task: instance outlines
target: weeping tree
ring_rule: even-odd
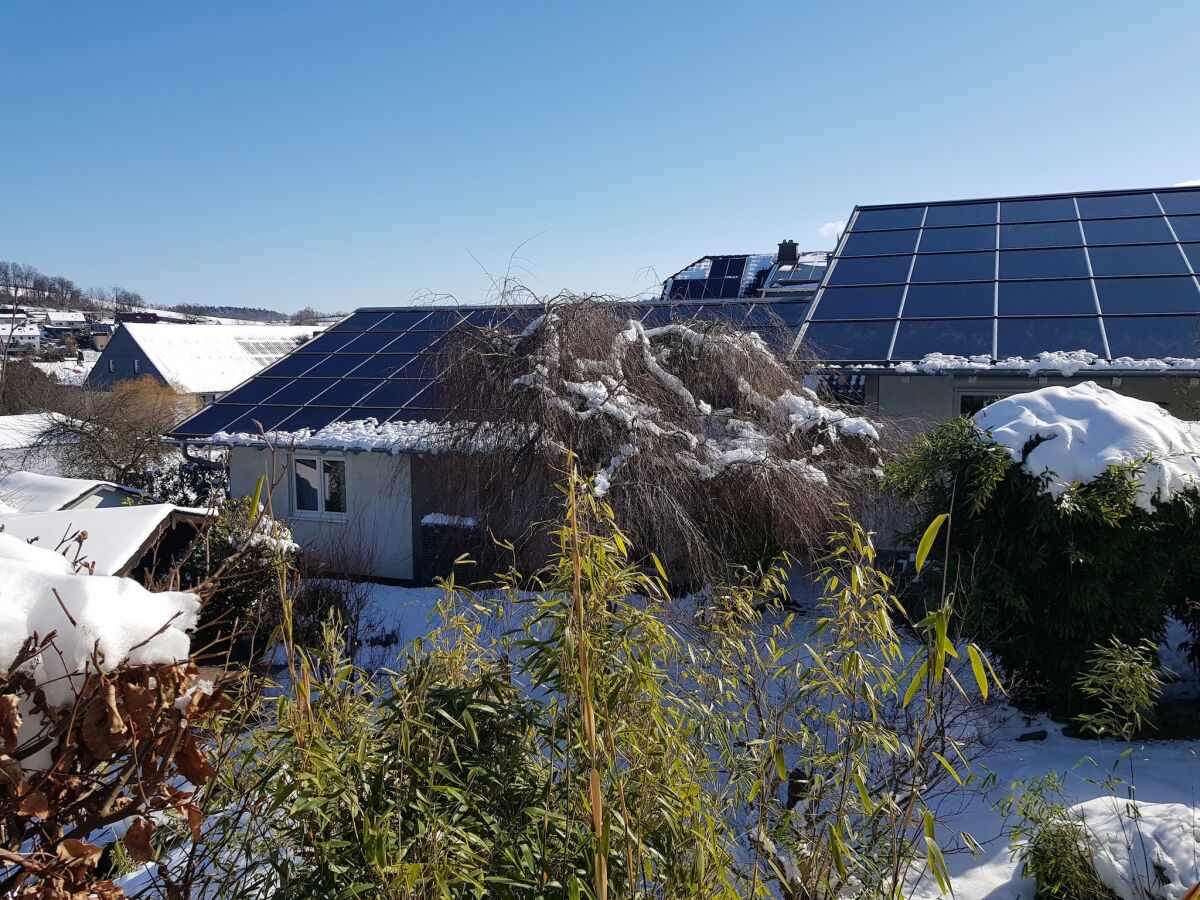
[[[544,558],[548,549],[536,525],[554,516],[564,448],[572,451],[640,553],[652,553],[697,581],[712,580],[736,566],[757,564],[783,551],[803,553],[819,545],[847,504],[859,516],[870,499],[882,459],[878,426],[819,397],[810,366],[725,319],[666,319],[654,327],[639,320],[647,309],[601,297],[562,295],[537,307],[517,308],[486,326],[461,328],[443,355],[440,383],[452,426],[446,433],[457,452],[438,454],[432,463],[444,497],[459,497],[457,513],[473,518],[525,563]]]

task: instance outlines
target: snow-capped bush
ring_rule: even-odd
[[[1092,649],[1115,638],[1131,645],[1162,637],[1168,611],[1190,627],[1194,639],[1200,632],[1200,614],[1188,598],[1200,595],[1200,565],[1193,550],[1200,533],[1195,513],[1198,442],[1191,426],[1150,405],[1086,383],[1074,388],[1050,388],[1008,397],[982,410],[974,420],[956,419],[919,438],[889,469],[884,485],[916,502],[920,510],[914,533],[940,513],[951,512],[949,579],[958,585],[966,628],[1026,681],[1027,698],[1063,714],[1081,711],[1073,683]],[[939,542],[930,557],[939,567],[945,550]]]
[[[879,426],[820,397],[806,379],[806,369],[754,332],[737,328],[725,320],[679,318],[651,327],[638,319],[629,305],[566,295],[549,302],[537,316],[514,316],[519,325],[464,330],[445,355],[441,402],[450,410],[458,446],[465,451],[486,441],[492,452],[465,460],[468,453],[439,455],[451,496],[474,493],[483,508],[451,509],[451,514],[475,516],[487,530],[519,541],[556,506],[565,450],[573,452],[641,552],[656,552],[677,570],[702,579],[715,577],[732,564],[755,564],[781,550],[803,550],[819,545],[840,502],[859,499],[880,465]]]

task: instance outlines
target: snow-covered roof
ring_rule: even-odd
[[[1108,360],[1088,350],[1054,351],[1046,350],[1033,357],[1008,357],[997,361],[986,355],[968,357],[942,353],[929,353],[918,361],[875,365],[848,365],[829,367],[844,371],[867,372],[874,374],[1012,374],[1073,376],[1080,372],[1116,375],[1142,374],[1151,375],[1175,374],[1192,376],[1200,372],[1200,358],[1188,357],[1144,358],[1120,357]]]
[[[59,510],[74,506],[87,499],[89,505],[118,505],[127,498],[136,498],[140,496],[136,491],[105,481],[55,476],[23,471],[18,471],[0,475],[0,503],[11,511],[32,512]]]
[[[200,602],[194,594],[170,591],[151,592],[132,579],[78,573],[71,563],[54,552],[29,545],[15,536],[0,534],[0,564],[4,572],[4,590],[0,592],[0,672],[5,674],[30,636],[55,634],[53,651],[40,653],[25,666],[44,693],[45,702],[54,709],[66,706],[76,698],[80,680],[97,665],[108,671],[127,661],[134,664],[169,664],[186,659],[191,646],[187,632],[195,626]],[[24,739],[39,728],[39,716],[26,716]],[[24,760],[26,765],[34,765],[38,756]]]
[[[84,358],[81,362],[76,358],[70,358],[55,362],[33,362],[34,366],[53,378],[61,384],[76,386],[80,386],[85,383],[100,354],[98,350],[81,350]]]
[[[53,415],[48,413],[28,413],[14,415],[0,416],[0,450],[28,449],[34,445],[41,434],[53,424]]]
[[[1110,465],[1148,459],[1138,478],[1140,506],[1152,510],[1152,499],[1167,501],[1178,492],[1200,487],[1200,427],[1174,417],[1154,403],[1125,396],[1087,381],[1071,387],[1056,386],[1002,398],[976,413],[975,421],[995,442],[1006,448],[1014,461],[1036,477],[1045,477],[1045,491],[1057,498],[1072,484],[1094,482]]]
[[[157,323],[126,323],[121,326],[145,353],[147,358],[174,389],[183,393],[222,393],[233,388],[321,331],[323,326],[253,326]]]
[[[101,575],[127,574],[137,565],[165,529],[180,520],[199,521],[197,514],[182,511],[170,504],[147,504],[102,508],[77,508],[44,512],[0,513],[0,528],[6,534],[28,541],[36,541],[36,546],[61,552],[71,559],[76,559],[74,536],[81,534],[87,535],[79,549],[79,558],[95,564],[94,573]]]

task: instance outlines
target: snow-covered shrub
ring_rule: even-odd
[[[0,896],[18,898],[94,898],[116,900],[124,894],[96,869],[105,844],[127,828],[125,842],[134,856],[147,860],[145,840],[158,821],[172,814],[186,818],[198,829],[203,818],[184,782],[203,786],[213,771],[198,744],[194,727],[201,714],[218,703],[212,684],[200,680],[190,658],[189,630],[195,625],[199,600],[194,594],[170,591],[152,593],[129,579],[88,574],[60,555],[0,533],[0,816]]]
[[[226,461],[215,467],[203,466],[178,454],[165,458],[140,472],[131,473],[126,480],[127,485],[138,489],[159,502],[170,503],[180,506],[206,509],[228,498],[229,474]]]
[[[1064,715],[1083,711],[1074,683],[1092,649],[1115,638],[1130,645],[1162,637],[1168,609],[1186,618],[1190,599],[1200,595],[1200,570],[1194,548],[1200,539],[1195,475],[1200,471],[1200,441],[1189,426],[1155,406],[1086,383],[1073,388],[1050,388],[1006,398],[980,411],[975,420],[956,419],[921,437],[887,469],[884,484],[916,504],[918,530],[946,509],[952,512],[947,578],[959,592],[964,629],[991,649],[1028,688],[1027,699]],[[945,553],[945,533],[931,556],[939,566]],[[1200,620],[1194,616],[1185,622],[1200,635]]]
[[[574,452],[640,553],[656,552],[678,575],[712,582],[738,564],[758,565],[783,550],[801,553],[821,545],[841,502],[853,502],[857,513],[874,484],[880,457],[878,425],[817,395],[805,367],[752,331],[739,329],[723,318],[679,319],[653,327],[637,319],[645,310],[601,298],[564,295],[534,309],[515,309],[509,325],[463,329],[445,353],[440,400],[459,427],[455,445],[462,453],[439,455],[446,497],[462,497],[462,507],[447,512],[476,519],[482,528],[530,550],[527,561],[544,558],[547,547],[531,543],[539,532],[529,526],[554,517],[564,448]]]
[[[221,502],[215,522],[205,527],[185,553],[179,566],[178,579],[185,588],[210,582],[212,586],[200,618],[197,645],[218,658],[232,648],[240,659],[250,653],[255,637],[263,639],[278,622],[279,597],[287,587],[289,573],[298,548],[285,525],[273,519],[248,496]]]

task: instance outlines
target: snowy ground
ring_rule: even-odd
[[[82,350],[83,358],[82,362],[72,358],[57,362],[33,362],[35,366],[62,384],[78,386],[83,384],[99,356],[99,352],[95,350]]]
[[[1065,787],[1063,802],[1068,806],[1093,800],[1091,810],[1109,804],[1110,788],[1104,784],[1114,772],[1124,782],[1129,782],[1129,759],[1120,759],[1127,748],[1122,743],[1064,737],[1061,725],[1045,719],[1032,719],[1006,706],[989,708],[984,749],[973,765],[978,786],[940,809],[947,835],[966,831],[983,846],[984,854],[978,858],[963,849],[948,856],[956,897],[962,900],[1033,900],[1033,881],[1020,877],[1020,864],[1010,847],[1010,825],[995,805],[1033,779],[1055,772],[1063,776]],[[1140,742],[1132,754],[1137,800],[1147,804],[1184,804],[1169,811],[1165,823],[1157,823],[1174,839],[1187,834],[1193,848],[1200,819],[1186,820],[1186,811],[1200,809],[1200,740]],[[374,646],[365,651],[372,665],[388,665],[402,645],[428,631],[428,619],[441,592],[432,588],[418,589],[373,585],[365,616],[368,635],[395,636],[397,643],[388,647]],[[1190,676],[1168,689],[1177,698],[1200,696],[1200,680]],[[1169,636],[1164,663],[1184,673],[1184,660],[1172,647],[1183,635],[1177,628]],[[942,896],[929,879],[920,885],[913,897],[928,900]],[[1153,896],[1171,900],[1183,896],[1183,889],[1164,888]],[[1183,868],[1185,875],[1195,875],[1198,864],[1193,855]],[[1022,735],[1045,730],[1045,740],[1018,740]],[[1125,797],[1125,783],[1115,785],[1116,794]]]

